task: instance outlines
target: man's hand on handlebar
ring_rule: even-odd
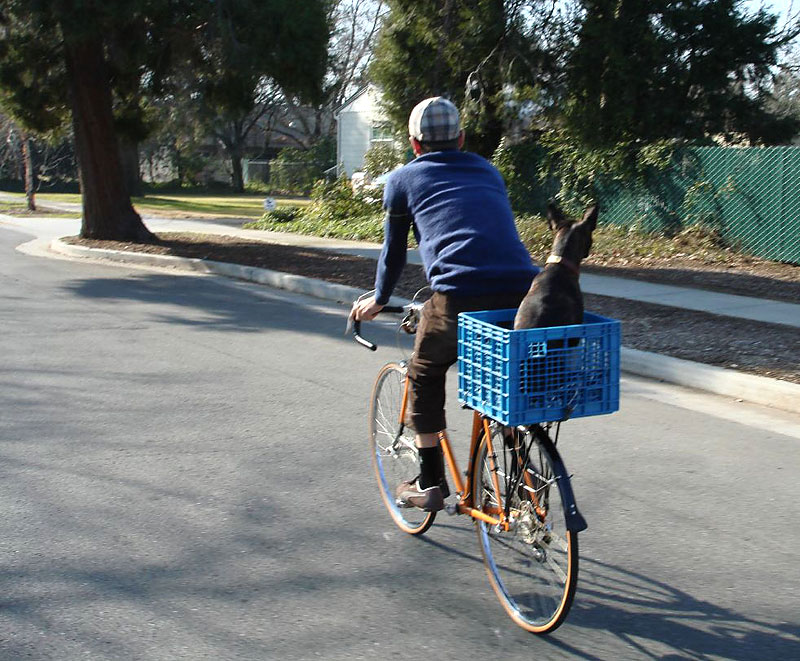
[[[356,321],[360,321],[364,320],[369,321],[375,318],[380,311],[384,308],[384,305],[376,304],[374,295],[354,302],[350,314],[350,318]]]

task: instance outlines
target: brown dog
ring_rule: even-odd
[[[592,234],[596,226],[598,213],[597,204],[588,208],[579,222],[565,217],[555,205],[549,204],[546,213],[549,224],[555,235],[550,255],[547,259],[545,266],[534,279],[531,288],[522,301],[514,320],[514,329],[570,325],[582,323],[584,307],[582,294],[579,285],[579,268],[581,260],[588,256],[592,243]]]

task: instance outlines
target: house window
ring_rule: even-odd
[[[388,122],[373,122],[371,132],[371,143],[376,143],[394,142],[394,137],[391,126]]]

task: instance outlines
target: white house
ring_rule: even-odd
[[[337,161],[340,172],[344,172],[349,178],[355,172],[361,170],[364,164],[364,156],[371,146],[378,142],[394,142],[391,126],[380,107],[381,92],[376,86],[370,83],[360,89],[343,104],[335,113],[337,124]]]

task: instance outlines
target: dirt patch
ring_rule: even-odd
[[[800,383],[800,330],[788,326],[756,322],[605,296],[586,295],[586,309],[623,321],[623,344],[628,347],[783,380]],[[375,263],[372,259],[308,248],[245,240],[228,236],[171,233],[161,235],[158,244],[141,244],[68,238],[66,242],[92,247],[214,260],[264,268],[317,278],[366,290],[374,286]],[[587,272],[683,286],[692,286],[727,293],[796,302],[800,301],[800,267],[763,262],[727,268],[713,265],[692,264],[671,260],[651,266],[610,264],[587,267]],[[421,267],[408,264],[394,292],[408,298],[426,282]]]
[[[24,204],[4,203],[0,202],[0,213],[12,216],[35,218],[46,216],[73,217],[79,217],[80,214],[73,212],[69,212],[57,209],[43,207],[38,205],[35,211],[29,210]]]

